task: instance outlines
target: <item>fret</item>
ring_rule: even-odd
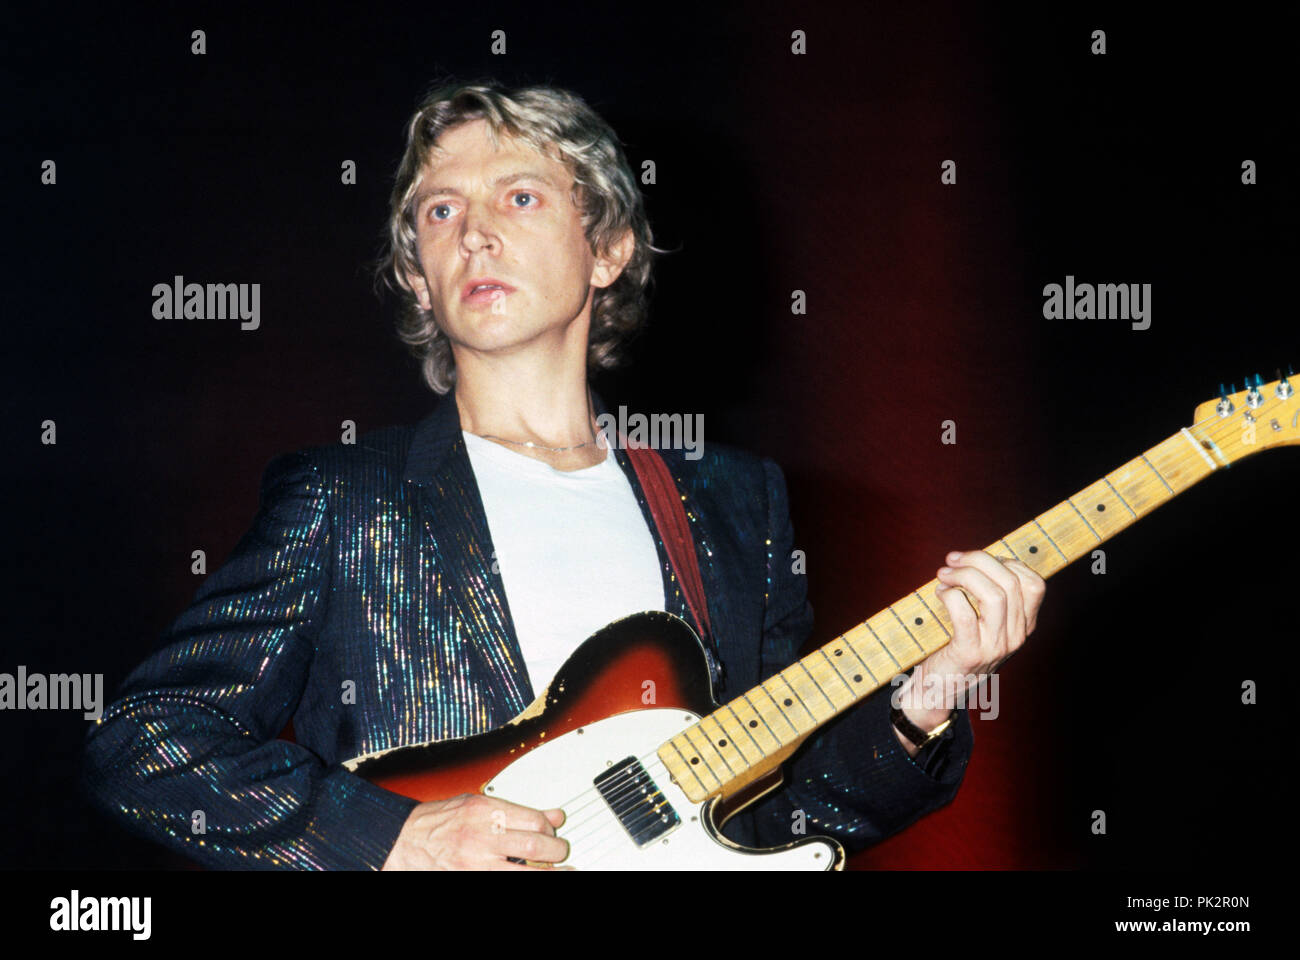
[[[1128,501],[1119,495],[1119,490],[1115,489],[1115,485],[1106,477],[1101,477],[1102,483],[1105,483],[1115,495],[1115,498],[1124,505],[1126,510],[1130,513],[1135,520],[1138,519],[1138,512],[1128,505]]]
[[[1181,431],[1147,451],[1146,457],[1158,472],[1171,490],[1177,493],[1181,493],[1213,471],[1215,462],[1188,432]]]
[[[796,689],[793,688],[786,678],[786,671],[782,671],[766,681],[767,685],[775,688],[774,699],[778,700],[783,711],[797,731],[801,735],[816,727],[820,722]],[[800,714],[808,715],[805,721]]]
[[[768,690],[765,682],[753,689],[760,692],[773,704],[785,725],[789,727],[791,731],[791,737],[788,739],[797,739],[801,732],[800,728],[791,721],[785,709],[772,695]]]
[[[1109,482],[1103,479],[1082,490],[1072,498],[1073,504],[1101,541],[1108,539],[1129,526],[1136,517],[1132,510],[1122,500]]]
[[[1101,542],[1104,538],[1098,533],[1096,528],[1089,522],[1087,518],[1079,509],[1073,498],[1068,498],[1065,502],[1069,504],[1074,511],[1078,518],[1092,535],[1097,542]]]
[[[853,704],[857,698],[852,684],[846,681],[827,660],[823,651],[819,650],[800,661],[818,686],[824,691],[837,712]]]
[[[710,773],[721,783],[734,779],[736,773],[729,765],[726,760],[713,746],[708,736],[701,728],[698,723],[684,730],[682,735]],[[724,780],[723,774],[730,774]]]
[[[1175,492],[1165,479],[1150,461],[1148,457],[1144,454],[1141,458],[1144,462],[1151,470],[1153,474],[1159,478],[1162,483],[1172,496]]]
[[[840,638],[849,644],[854,653],[867,668],[878,684],[894,674],[900,668],[867,625],[863,623],[846,632]]]
[[[736,714],[740,720],[745,723],[758,743],[765,755],[778,751],[784,744],[780,737],[773,731],[767,719],[754,705],[746,693],[736,700],[732,701],[740,711]]]
[[[870,678],[874,685],[879,686],[880,682],[875,671],[864,661],[846,635],[839,638],[839,642],[831,645],[837,649],[846,649],[852,656]]]
[[[833,670],[840,684],[846,688],[849,694],[848,703],[856,701],[859,691],[867,681],[867,673],[859,669],[852,668],[852,662],[846,663],[843,654],[839,657],[834,657],[826,652],[826,648],[822,648],[819,652]],[[843,644],[832,644],[842,651]]]
[[[911,638],[905,638],[899,635],[896,617],[888,609],[879,613],[866,622],[881,645],[898,666],[898,670],[905,670],[913,661],[913,653],[918,647]]]
[[[925,649],[913,632],[897,613],[892,605],[886,609],[889,613],[906,634],[916,648],[924,654]]]
[[[669,767],[684,767],[707,796],[722,786],[722,781],[715,776],[700,759],[684,734],[681,734],[669,741],[680,762],[675,762]],[[693,795],[684,778],[674,773],[679,784],[689,795]],[[663,756],[662,748],[659,756]]]
[[[1070,558],[1060,547],[1057,543],[1047,532],[1037,517],[1033,522],[1059,556],[1064,563],[1068,563]]]
[[[1039,516],[1035,521],[1039,527],[1050,540],[1059,557],[1067,564],[1080,555],[1095,546],[1098,541],[1093,532],[1080,519],[1077,509],[1067,500],[1056,505]]]
[[[703,736],[707,737],[711,746],[717,751],[727,765],[728,769],[737,774],[744,773],[753,763],[745,755],[733,732],[726,729],[723,725],[725,715],[720,711],[715,711],[702,718],[698,726]]]
[[[1003,542],[1009,545],[1019,559],[1042,576],[1046,577],[1064,567],[1066,563],[1062,558],[1060,553],[1048,540],[1036,521],[1032,521],[1004,537]]]
[[[937,598],[933,606],[923,598],[927,594],[937,597],[936,591],[939,581],[932,580],[914,594],[921,605],[933,621],[938,624],[944,635],[946,641],[951,639],[950,622],[948,618],[947,610]]]
[[[1176,494],[1146,457],[1142,456],[1107,474],[1106,478],[1115,488],[1138,518],[1142,517]]]
[[[891,605],[889,609],[912,637],[920,652],[926,655],[938,649],[948,641],[947,630],[935,630],[932,611],[913,593],[902,598]]]
[[[821,717],[822,721],[834,715],[844,704],[838,704],[830,697],[830,691],[821,684],[808,668],[806,658],[797,661],[790,669],[786,680],[800,692],[809,708],[814,711],[829,710]]]
[[[768,751],[763,748],[750,730],[736,712],[731,703],[724,705],[723,710],[727,711],[734,722],[734,726],[727,725],[726,720],[721,711],[718,711],[719,721],[723,725],[725,730],[731,731],[733,738],[738,742],[738,747],[744,755],[746,749],[739,747],[741,737],[736,737],[734,731],[738,728],[757,754],[756,758],[749,763],[753,764],[767,757]]]

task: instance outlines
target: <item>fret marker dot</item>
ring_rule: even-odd
[[[757,727],[759,721],[755,720],[751,720],[750,722],[749,720],[749,725],[752,729],[753,728]]]
[[[786,698],[783,702],[786,707],[787,705],[787,707],[792,705],[792,701],[790,698]]]
[[[862,677],[859,673],[854,676],[854,682],[858,683],[862,682]]]
[[[1098,504],[1096,509],[1100,512],[1104,512],[1105,508],[1105,504]]]
[[[1030,546],[1029,551],[1030,553],[1034,553],[1036,554],[1038,552],[1038,548],[1035,546]]]
[[[914,621],[917,626],[922,625],[923,621],[923,617],[917,616]]]
[[[698,757],[692,757],[690,761],[692,765],[696,765],[700,762]]]
[[[727,744],[727,742],[725,738],[718,741],[718,745],[721,747],[725,747]]]
[[[838,649],[834,651],[834,655],[838,657],[842,655],[842,650]]]

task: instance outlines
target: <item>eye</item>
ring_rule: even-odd
[[[441,209],[451,209],[447,203],[434,204],[430,209],[429,214],[431,218],[437,221],[444,219],[443,217],[439,217],[435,212]]]
[[[518,191],[513,195],[516,199],[522,196],[532,198],[534,201],[538,198],[530,192],[526,191]],[[537,204],[534,202],[528,204],[527,207],[532,207]]]

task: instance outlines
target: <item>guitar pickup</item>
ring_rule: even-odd
[[[638,847],[644,847],[674,829],[680,822],[680,817],[654,781],[635,757],[628,757],[596,777],[593,784],[626,831]]]

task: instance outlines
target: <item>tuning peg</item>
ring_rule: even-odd
[[[1279,376],[1279,382],[1275,389],[1275,395],[1280,399],[1289,399],[1293,394],[1293,389],[1288,379],[1281,377],[1280,367],[1277,372]],[[1288,378],[1293,375],[1292,367],[1288,366]]]
[[[1257,386],[1263,382],[1257,373],[1255,376],[1255,382],[1252,384],[1251,377],[1248,373],[1245,379],[1245,387],[1247,388],[1246,401],[1247,406],[1251,408],[1257,408],[1263,403],[1263,397]]]
[[[1222,382],[1220,388],[1221,397],[1216,406],[1216,413],[1221,417],[1228,417],[1234,412],[1235,408]]]

